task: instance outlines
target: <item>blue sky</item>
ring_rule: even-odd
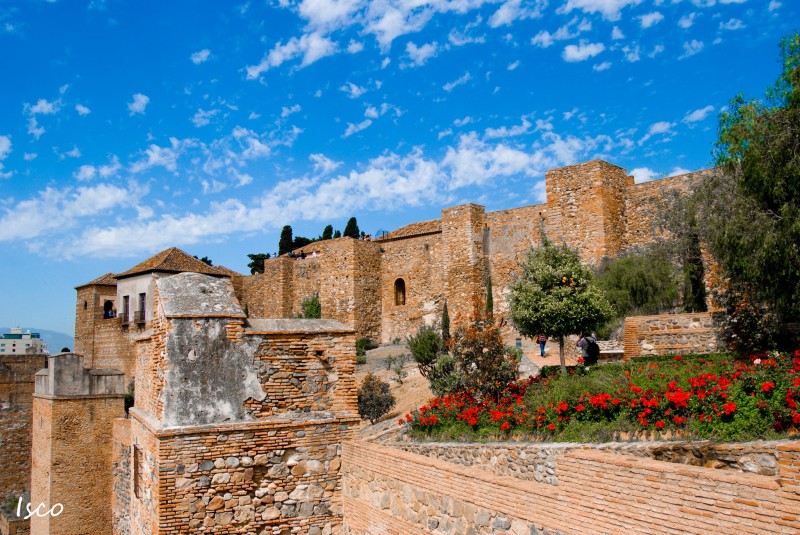
[[[6,256],[0,270],[3,304],[0,325],[29,325],[72,333],[75,301],[74,287],[108,271],[118,272],[171,245],[245,273],[248,253],[275,251],[281,226],[291,223],[296,235],[318,236],[328,223],[341,230],[353,214],[367,233],[439,216],[441,208],[474,201],[494,210],[543,202],[545,170],[598,157],[626,168],[641,181],[709,167],[719,112],[737,92],[760,96],[778,75],[779,38],[797,29],[798,5],[791,0],[381,0],[317,0],[231,3],[213,2],[0,1],[0,238]]]

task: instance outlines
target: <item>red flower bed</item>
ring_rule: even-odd
[[[439,431],[464,434],[499,434],[519,432],[553,438],[570,427],[593,422],[615,424],[625,420],[628,429],[681,429],[699,437],[727,440],[741,440],[765,436],[771,432],[784,433],[800,423],[797,401],[800,397],[800,349],[790,356],[776,353],[734,359],[731,355],[681,356],[623,365],[609,365],[593,370],[589,374],[611,374],[609,382],[615,386],[599,392],[590,380],[591,389],[577,393],[575,387],[566,389],[559,381],[578,381],[589,378],[580,366],[574,375],[539,375],[507,385],[498,400],[481,399],[470,393],[435,398],[400,422],[411,427],[415,432],[429,435]],[[558,393],[566,390],[572,393],[560,398]]]

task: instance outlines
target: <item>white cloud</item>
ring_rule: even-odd
[[[373,124],[371,119],[366,119],[357,124],[349,123],[342,137],[346,138],[356,133],[364,130]]]
[[[518,59],[507,66],[507,70],[512,71],[516,70],[519,66],[520,65],[520,61]]]
[[[651,124],[648,131],[638,142],[640,146],[652,137],[656,135],[662,135],[670,133],[675,124],[670,122],[665,121],[662,121]]]
[[[530,2],[523,4],[522,0],[506,0],[488,20],[488,25],[492,28],[496,28],[506,25],[510,25],[514,22],[521,20],[540,17],[542,13],[542,8],[546,6],[546,2],[541,1],[530,3]]]
[[[745,28],[745,25],[742,20],[733,18],[726,22],[719,25],[720,30],[726,30],[730,31],[737,30]]]
[[[81,181],[85,181],[93,179],[96,176],[97,172],[96,168],[92,165],[82,165],[73,175],[77,180]]]
[[[0,218],[0,241],[26,240],[38,237],[46,233],[53,232],[59,233],[75,227],[83,219],[102,214],[119,207],[135,204],[145,191],[132,183],[128,189],[106,184],[90,187],[67,188],[60,190],[49,187],[39,193],[38,197],[18,202],[12,207],[6,208]]]
[[[696,54],[703,50],[705,44],[701,41],[695,40],[691,40],[691,41],[683,43],[684,54],[680,55],[678,59],[682,59],[687,58]]]
[[[12,144],[10,136],[0,135],[0,160],[6,159],[12,150]]]
[[[499,128],[487,128],[484,133],[484,139],[506,138],[521,135],[528,133],[532,124],[524,117],[522,117],[521,124],[510,127],[503,126]],[[542,123],[537,122],[537,127]],[[548,129],[545,125],[543,129]]]
[[[359,52],[363,51],[364,47],[363,43],[356,41],[351,39],[346,49],[348,53],[353,54],[359,53]]]
[[[662,21],[664,17],[661,13],[656,11],[637,17],[640,21],[641,28],[645,29],[653,26],[657,24]]]
[[[657,177],[658,173],[650,168],[644,167],[638,167],[640,168],[635,168],[630,171],[630,175],[634,177],[635,183],[640,183],[649,181]]]
[[[394,110],[396,116],[398,117],[402,115],[402,111],[396,107],[385,102],[381,104],[380,109],[373,106],[369,106],[365,111],[364,116],[372,119],[376,119],[386,114],[389,110]]]
[[[445,130],[443,130],[438,133],[438,139],[440,140],[444,138],[445,137],[452,135],[453,131],[450,127]]]
[[[562,52],[563,59],[568,62],[578,62],[583,61],[602,53],[605,49],[605,45],[602,43],[589,43],[581,39],[579,45],[567,45]]]
[[[691,170],[677,166],[671,170],[668,176],[676,176],[686,174],[691,172]]]
[[[218,109],[214,109],[208,110],[198,109],[194,115],[191,120],[195,127],[199,128],[208,125],[215,116],[219,114],[220,110]]]
[[[349,98],[354,99],[358,98],[364,94],[367,90],[365,87],[359,86],[351,82],[349,82],[339,88],[343,92],[347,94]]]
[[[459,128],[474,122],[474,119],[470,116],[466,116],[463,118],[459,119],[455,119],[453,122],[454,125]]]
[[[447,83],[443,85],[443,89],[448,92],[450,92],[456,87],[467,83],[471,78],[470,72],[466,72],[463,76],[451,82]]]
[[[28,125],[27,132],[32,135],[38,140],[45,132],[44,128],[38,125],[37,119],[34,117],[30,117],[28,121]]]
[[[26,161],[31,161],[37,158],[39,156],[35,153],[24,153],[23,155],[23,159]]]
[[[128,104],[128,108],[132,117],[135,114],[144,114],[146,107],[150,101],[149,97],[141,93],[137,93],[133,95],[133,101]]]
[[[622,48],[622,51],[625,56],[626,61],[631,62],[636,62],[640,60],[640,49],[638,45],[631,47],[627,46]]]
[[[293,37],[285,44],[279,42],[273,48],[261,61],[258,65],[246,66],[247,79],[257,79],[263,72],[281,65],[285,62],[290,61],[302,56],[300,68],[305,67],[319,60],[336,52],[337,46],[332,40],[316,32],[309,34],[305,34],[299,39]]]
[[[618,26],[614,26],[612,31],[612,35],[611,36],[612,40],[620,40],[625,38],[625,36]]]
[[[605,61],[607,62],[601,62],[603,63],[593,65],[593,70],[600,72],[608,69],[612,66],[611,62]]]
[[[319,30],[326,32],[339,28],[347,26],[352,23],[353,16],[364,4],[363,0],[302,0],[298,7],[298,11],[301,17],[307,20],[310,28]]]
[[[291,115],[300,111],[301,111],[301,107],[299,104],[295,104],[290,107],[282,107],[281,116],[281,118],[285,118]]]
[[[698,109],[691,112],[686,115],[682,120],[682,122],[687,123],[692,123],[704,120],[710,112],[714,111],[714,106],[709,105],[702,108]]]
[[[177,168],[177,160],[181,152],[182,144],[177,138],[170,138],[170,147],[162,147],[152,144],[144,151],[144,158],[130,165],[130,172],[137,173],[156,167],[162,167],[171,172],[176,172]]]
[[[418,47],[415,43],[409,42],[406,46],[406,51],[411,61],[411,66],[423,66],[428,60],[436,55],[438,45],[436,42],[428,43]]]
[[[329,174],[341,166],[342,163],[333,160],[320,153],[318,153],[309,155],[309,159],[313,162],[313,169],[315,174],[320,175],[325,175]]]
[[[571,110],[563,113],[563,120],[568,121],[578,113],[578,108],[576,107]]]
[[[204,49],[197,52],[191,54],[190,58],[192,62],[196,65],[203,63],[209,59],[210,55],[210,49]]]
[[[378,2],[370,2],[366,14],[367,22],[365,32],[375,35],[382,52],[388,52],[392,43],[397,37],[421,30],[434,14],[434,10],[427,6],[415,10],[419,4],[410,3]]]
[[[10,136],[0,135],[0,178],[9,178],[14,173],[10,172],[4,172],[4,165],[1,161],[5,160],[12,151],[12,144]]]
[[[782,6],[782,3],[776,0],[771,0],[769,4],[768,9],[770,11],[774,11],[778,9]]]
[[[546,48],[550,46],[557,41],[565,40],[574,38],[586,31],[590,31],[592,27],[591,22],[585,19],[581,19],[574,17],[567,23],[559,28],[553,33],[544,30],[537,33],[531,40],[531,44]]]
[[[600,13],[606,19],[610,21],[616,21],[620,19],[620,11],[626,7],[638,5],[643,0],[567,0],[566,4],[557,10],[558,13],[568,13],[575,9],[579,9],[588,14]]]
[[[26,104],[25,106],[28,112],[32,115],[39,115],[37,114],[48,115],[55,114],[60,110],[61,104],[60,100],[50,102],[45,99],[39,99],[35,105]]]
[[[74,147],[70,150],[59,154],[59,158],[63,160],[64,159],[69,157],[70,158],[77,158],[81,157],[81,152],[77,146],[72,146]]]
[[[87,115],[91,113],[91,110],[87,107],[83,105],[79,104],[75,105],[75,109],[79,115],[83,116]]]
[[[694,20],[698,13],[692,12],[680,18],[678,22],[679,27],[686,29],[690,28],[694,24]]]
[[[649,58],[653,58],[664,51],[665,49],[664,45],[659,44],[655,45],[653,49],[648,55]]]
[[[461,32],[459,30],[454,28],[451,31],[448,36],[448,42],[454,46],[463,46],[469,44],[480,43],[484,43],[486,40],[484,36],[476,36],[474,37]],[[478,19],[480,22],[481,18],[479,15]],[[471,26],[468,23],[467,27]]]

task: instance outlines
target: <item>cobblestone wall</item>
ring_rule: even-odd
[[[646,355],[654,355],[715,352],[719,347],[718,333],[711,313],[687,313],[650,316],[626,317],[624,325],[624,360]]]
[[[642,533],[795,533],[800,527],[800,492],[800,443],[786,442],[775,446],[777,472],[774,476],[729,472],[693,466],[678,467],[671,463],[582,446],[562,449],[558,459],[557,484],[516,477],[514,473],[492,473],[480,465],[461,465],[376,444],[346,443],[343,456],[346,533],[475,533],[479,534]],[[508,452],[516,448],[503,445],[501,450]],[[462,460],[470,455],[454,454]]]

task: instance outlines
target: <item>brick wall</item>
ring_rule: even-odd
[[[798,444],[790,443],[778,447],[778,474],[774,477],[686,466],[586,448],[567,451],[558,459],[558,485],[490,473],[474,466],[466,467],[376,444],[346,443],[343,452],[345,527],[347,533],[424,533],[448,531],[483,533],[676,533],[796,533],[800,526],[798,483]]]
[[[686,313],[649,316],[626,317],[624,325],[624,360],[646,355],[654,355],[715,352],[719,346],[718,336],[712,315],[708,313]]]

